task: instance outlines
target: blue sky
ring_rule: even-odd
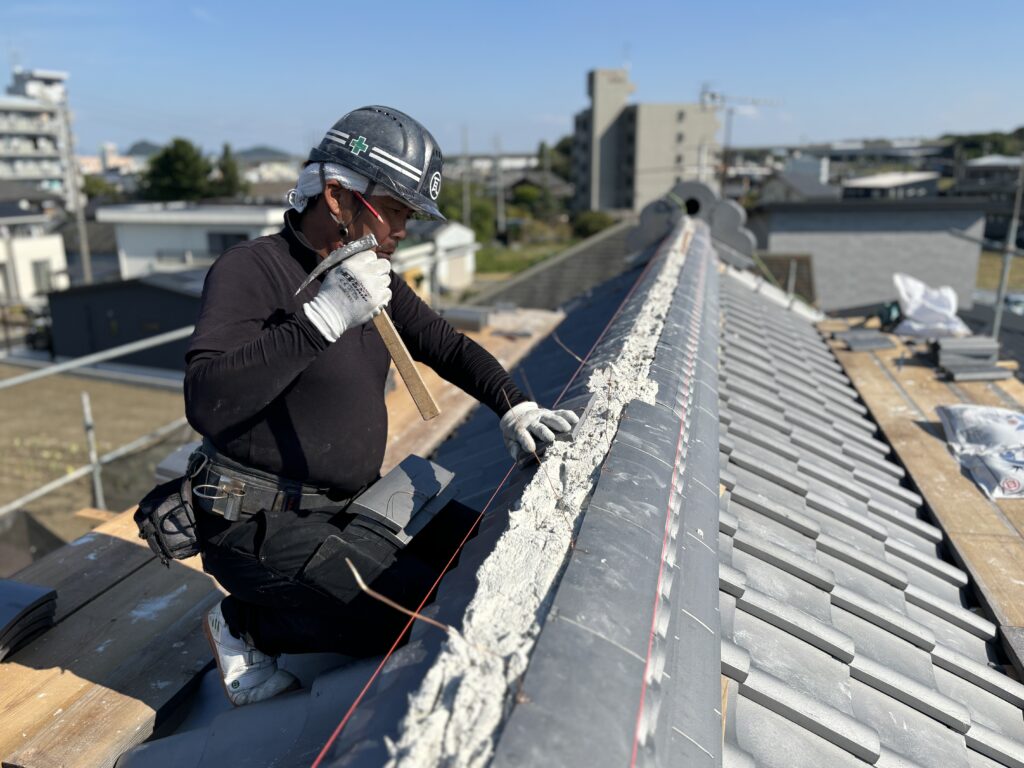
[[[997,0],[969,3],[942,0],[722,2],[663,1],[429,2],[198,2],[62,2],[6,0],[0,6],[0,41],[7,64],[67,70],[80,153],[94,153],[102,141],[114,141],[123,148],[140,137],[160,142],[182,135],[213,151],[227,140],[237,149],[265,143],[303,154],[345,110],[368,103],[385,103],[407,111],[429,127],[449,155],[460,151],[462,125],[467,126],[472,151],[490,151],[498,135],[505,150],[528,150],[571,131],[573,113],[586,106],[585,75],[588,68],[630,66],[637,102],[695,101],[703,81],[725,94],[773,100],[780,106],[739,110],[734,125],[733,144],[789,143],[861,137],[934,136],[948,131],[1009,130],[1024,124],[1017,67],[1024,2]]]

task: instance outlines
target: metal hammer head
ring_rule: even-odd
[[[294,295],[297,295],[318,277],[353,255],[376,247],[378,242],[374,234],[370,234],[353,241],[333,251],[314,268],[296,290]]]

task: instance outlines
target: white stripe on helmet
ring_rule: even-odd
[[[404,167],[414,174],[418,177],[422,177],[422,171],[415,166],[377,147],[371,147],[371,153],[376,153],[380,155],[384,158]]]

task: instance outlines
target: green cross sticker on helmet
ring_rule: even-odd
[[[442,185],[443,155],[435,139],[419,122],[399,110],[382,106],[367,106],[352,111],[344,115],[328,130],[320,144],[311,150],[307,163],[334,163],[350,169],[366,177],[371,182],[369,194],[387,194],[400,200],[414,210],[437,219],[444,219],[436,203]]]
[[[350,142],[351,152],[357,155],[370,149],[366,143],[365,137],[361,135],[354,139]]]

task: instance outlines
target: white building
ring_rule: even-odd
[[[51,217],[26,201],[0,202],[0,301],[9,304],[43,304],[46,292],[67,287],[67,265],[62,236],[45,233]]]
[[[169,271],[211,263],[220,253],[236,243],[277,232],[281,229],[285,210],[284,206],[196,204],[178,202],[107,206],[97,209],[97,221],[114,224],[121,279],[129,279],[160,271]]]
[[[120,276],[125,280],[160,272],[167,272],[208,265],[227,248],[239,242],[279,232],[283,225],[284,207],[268,205],[232,205],[196,204],[178,202],[116,205],[100,207],[96,211],[97,221],[114,225]],[[479,247],[472,230],[456,222],[413,222],[409,225],[409,238],[395,254],[392,265],[422,297],[428,298],[438,289],[445,291],[464,290],[472,284],[475,273],[475,255]]]
[[[496,163],[500,168],[503,174],[519,174],[539,167],[540,163],[536,153],[505,153],[498,156],[491,154],[445,155],[445,177],[453,179],[460,179],[467,170],[472,179],[486,179],[494,176]]]
[[[409,241],[401,245],[393,257],[392,264],[394,271],[402,276],[422,298],[429,301],[437,292],[455,292],[468,289],[472,285],[475,274],[475,255],[480,246],[472,229],[454,221],[442,222],[414,222],[409,225]]]
[[[62,161],[62,146],[70,140],[70,128],[64,124],[67,113],[64,107],[66,100],[66,72],[14,69],[12,84],[8,87],[6,96],[0,96],[0,180],[28,182],[34,186],[56,192],[66,197],[77,169]]]
[[[919,172],[889,172],[845,180],[842,184],[842,197],[846,199],[867,198],[878,198],[899,199],[919,197],[935,197],[938,193],[939,173],[935,172],[917,171]]]

